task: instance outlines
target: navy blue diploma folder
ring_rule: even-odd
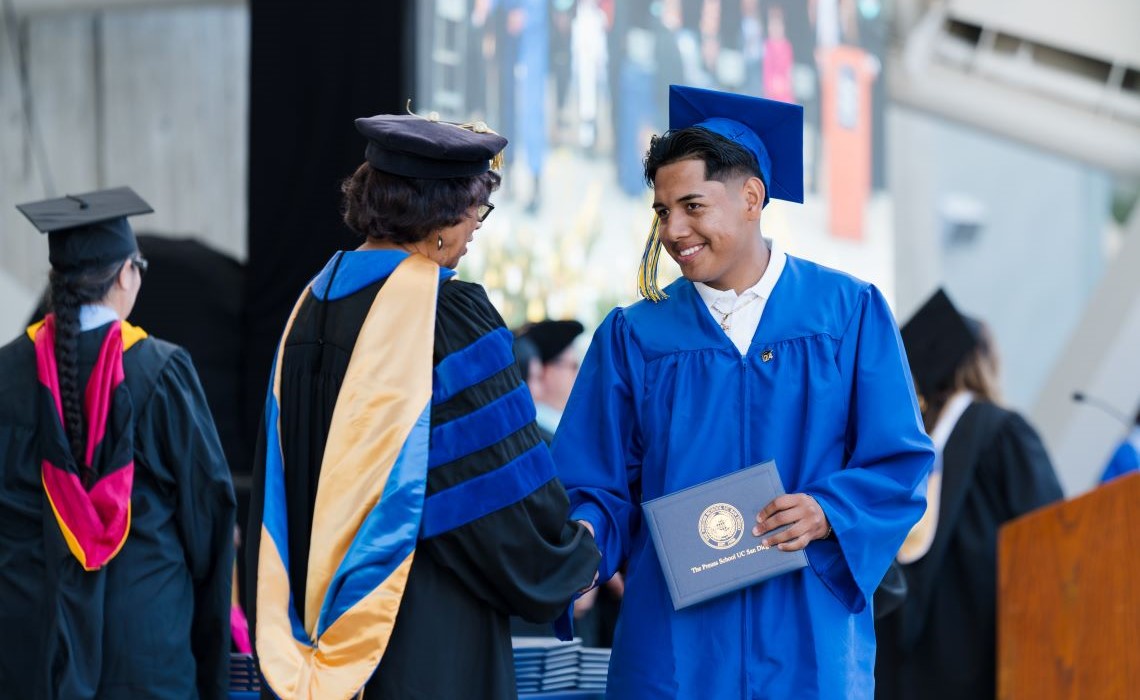
[[[774,461],[769,461],[642,503],[643,510],[675,609],[681,609],[712,598],[806,566],[807,560],[804,551],[785,552],[778,549],[760,547],[761,538],[752,535],[756,514],[773,499],[785,493]]]

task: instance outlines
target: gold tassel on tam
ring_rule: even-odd
[[[431,121],[439,123],[447,124],[468,130],[477,133],[487,133],[498,134],[493,130],[483,121],[478,121],[462,123],[454,123],[441,120],[439,113],[435,111],[429,112],[426,117],[416,113],[411,110],[411,98],[408,98],[406,105],[407,114]],[[503,169],[505,149],[495,155],[491,160],[489,169],[497,171]]]
[[[643,298],[656,303],[669,297],[657,285],[658,271],[658,265],[662,249],[659,233],[659,217],[654,214],[645,248],[642,257],[638,272],[638,292]]]

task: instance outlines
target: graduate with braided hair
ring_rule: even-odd
[[[50,313],[0,350],[0,629],[0,685],[6,697],[45,699],[220,698],[227,694],[234,497],[226,462],[195,370],[185,350],[155,338],[127,322],[147,268],[126,217],[152,210],[128,187],[20,205],[20,209],[39,230],[49,234]]]

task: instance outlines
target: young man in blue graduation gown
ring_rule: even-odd
[[[597,330],[555,439],[554,458],[571,498],[572,514],[594,532],[602,554],[599,581],[627,565],[626,594],[614,642],[607,693],[609,698],[872,698],[875,649],[872,596],[905,536],[924,510],[922,487],[934,456],[922,424],[898,329],[882,294],[872,285],[785,253],[761,236],[761,211],[771,197],[802,202],[802,108],[761,99],[674,86],[670,96],[670,132],[653,140],[645,162],[646,180],[654,186],[655,225],[642,267],[642,302],[612,312]],[[806,553],[809,566],[675,612],[642,513],[640,503],[770,459],[774,459],[788,495],[755,506],[752,541]],[[661,291],[653,283],[659,246],[678,262],[684,276]]]

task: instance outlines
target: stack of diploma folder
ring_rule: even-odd
[[[512,641],[517,685],[520,696],[571,691],[592,691],[601,694],[605,689],[610,649],[583,648],[579,639],[569,642],[562,642],[553,638],[514,637]],[[590,697],[590,694],[578,694],[573,697]]]
[[[260,676],[252,655],[232,653],[230,659],[230,673],[229,700],[258,700],[260,692]]]
[[[601,692],[605,690],[610,656],[610,648],[591,648],[581,647],[579,655],[579,671],[577,688],[581,690],[592,690]]]

